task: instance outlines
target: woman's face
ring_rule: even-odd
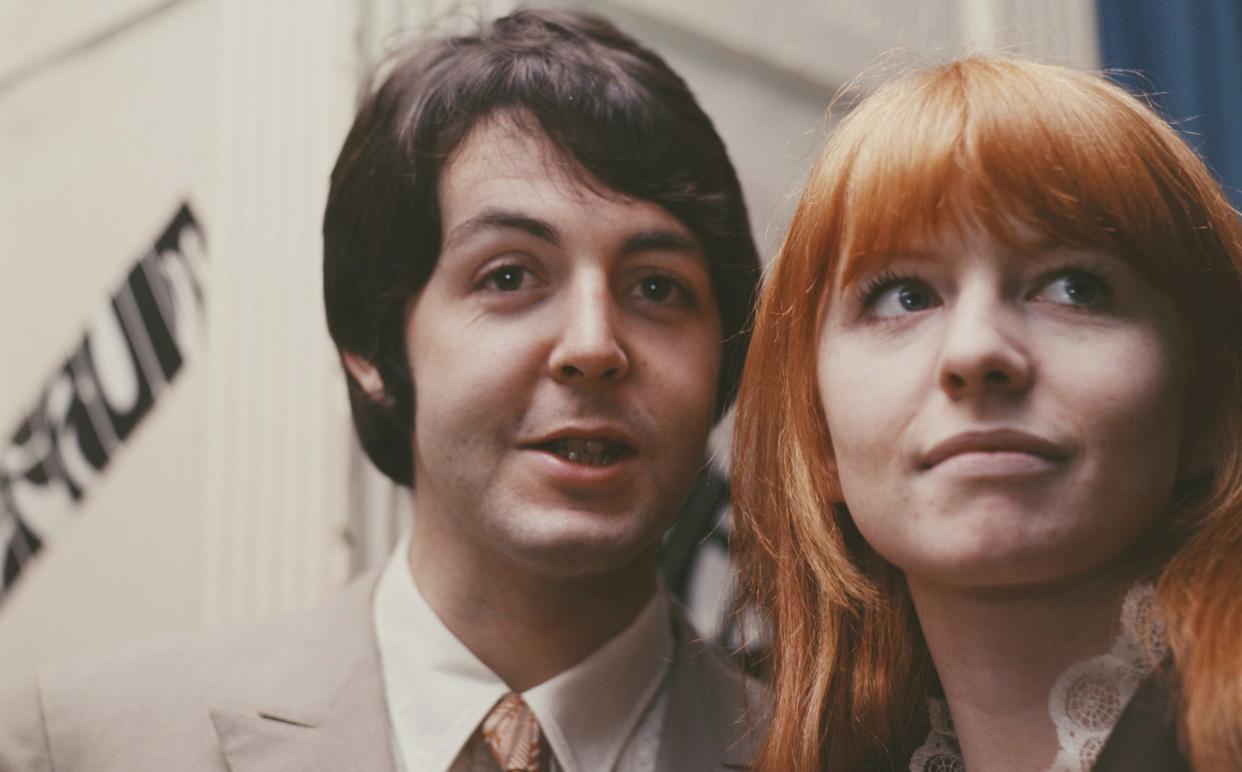
[[[1167,506],[1183,453],[1184,354],[1171,304],[1133,267],[1112,254],[1035,246],[1015,252],[981,232],[949,232],[830,292],[818,348],[818,381],[845,503],[868,544],[913,580],[953,587],[998,588],[1073,582],[1119,560]]]

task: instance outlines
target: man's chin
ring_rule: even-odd
[[[655,567],[658,563],[658,546],[663,527],[638,527],[632,523],[622,523],[597,515],[585,516],[578,512],[576,516],[550,518],[510,534],[505,540],[510,559],[529,570],[555,579],[568,579],[613,573],[633,568]]]

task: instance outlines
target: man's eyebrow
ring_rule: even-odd
[[[561,246],[561,237],[554,227],[542,220],[511,210],[488,209],[456,226],[445,236],[443,249],[448,249],[457,243],[476,233],[490,229],[517,230],[556,246]]]
[[[671,230],[651,230],[632,235],[625,240],[621,248],[621,255],[629,255],[651,251],[671,251],[691,253],[696,253],[700,251],[700,247],[697,241],[693,238]]]

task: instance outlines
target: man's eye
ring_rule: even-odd
[[[866,303],[872,315],[883,318],[889,318],[923,311],[938,305],[939,301],[934,292],[926,283],[918,279],[902,278],[894,278],[884,282],[866,293]]]
[[[691,303],[692,295],[685,285],[673,278],[658,273],[642,277],[636,286],[635,291],[646,301],[662,305],[682,304]]]
[[[1035,296],[1035,299],[1061,304],[1089,308],[1098,307],[1106,302],[1110,294],[1108,286],[1102,278],[1092,273],[1080,270],[1066,270],[1052,277]]]
[[[654,275],[643,278],[639,284],[639,290],[645,299],[660,303],[666,302],[679,289],[674,281],[666,277]]]
[[[484,286],[503,292],[513,292],[522,288],[527,282],[530,274],[528,270],[520,266],[512,265],[498,268],[488,272],[484,278]]]

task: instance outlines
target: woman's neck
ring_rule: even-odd
[[[1107,651],[1117,633],[1121,600],[1131,579],[1118,572],[1068,586],[1035,590],[963,590],[908,579],[917,616],[948,702],[965,763],[971,772],[990,772],[994,770],[1043,772],[1051,766],[1059,748],[1056,729],[1049,712],[1049,700],[1055,681],[1074,663]]]

